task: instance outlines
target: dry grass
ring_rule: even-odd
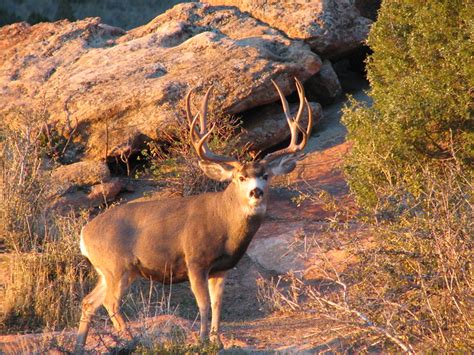
[[[472,295],[474,291],[472,263],[474,243],[472,229],[472,187],[468,178],[454,166],[447,166],[443,173],[435,175],[426,169],[425,176],[426,191],[408,206],[392,206],[389,220],[381,220],[379,215],[372,227],[374,241],[370,248],[362,248],[356,239],[350,248],[360,261],[353,267],[340,275],[329,260],[325,259],[320,271],[325,275],[321,283],[310,285],[303,279],[293,274],[287,274],[273,280],[259,280],[259,299],[270,311],[287,312],[312,312],[333,321],[338,325],[351,325],[350,333],[336,335],[345,338],[348,347],[364,351],[403,351],[409,353],[431,351],[454,351],[467,352],[474,347],[474,340],[472,336],[473,302]],[[394,195],[391,203],[401,200]],[[399,211],[396,220],[393,215],[395,210]],[[324,250],[319,254],[324,260]]]
[[[176,126],[173,132],[169,133],[165,138],[167,149],[162,149],[163,141],[160,146],[152,141],[149,145],[149,149],[143,152],[148,162],[148,172],[151,172],[154,178],[162,182],[175,193],[182,196],[194,195],[204,192],[221,190],[228,184],[217,182],[206,177],[197,164],[198,158],[194,148],[189,141],[189,130],[188,123],[183,121],[180,125]],[[223,113],[211,97],[207,117],[208,127],[215,125],[214,131],[209,138],[209,148],[218,154],[237,157],[242,160],[250,159],[246,147],[239,146],[240,130],[240,119]],[[197,95],[193,100],[195,104],[200,104],[201,98]],[[193,114],[200,108],[196,106],[192,110]]]
[[[29,115],[19,114],[16,127],[2,127],[1,136],[2,161],[1,170],[1,213],[0,217],[1,233],[7,254],[3,257],[9,260],[4,279],[5,288],[3,296],[0,328],[2,332],[43,329],[42,328],[54,329],[75,324],[78,319],[78,310],[81,299],[94,277],[89,273],[87,263],[80,254],[78,245],[80,229],[87,218],[80,214],[72,214],[65,216],[58,216],[48,208],[48,192],[51,183],[47,167],[51,151],[51,141],[45,133],[44,124],[44,113],[30,113]],[[50,130],[49,137],[53,136]]]

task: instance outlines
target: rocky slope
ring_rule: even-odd
[[[27,111],[46,107],[49,122],[60,122],[78,127],[75,138],[83,147],[83,157],[98,159],[108,156],[120,155],[123,151],[139,149],[145,140],[158,139],[184,122],[183,99],[191,87],[198,86],[200,92],[214,84],[214,106],[225,112],[235,114],[257,106],[275,101],[278,97],[269,80],[276,80],[286,94],[294,90],[293,77],[297,77],[304,81],[319,70],[321,63],[317,55],[301,42],[290,40],[282,34],[236,9],[225,9],[197,3],[190,3],[177,6],[146,25],[127,32],[104,24],[97,17],[75,22],[63,21],[32,26],[22,23],[3,27],[0,31],[0,90],[2,97],[0,112],[8,122],[13,122],[19,110]]]
[[[287,96],[295,90],[294,76],[304,82],[316,122],[321,118],[321,104],[331,103],[341,95],[342,89],[338,75],[327,58],[323,63],[315,51],[327,57],[339,57],[359,46],[367,33],[370,22],[359,15],[357,9],[345,0],[299,3],[269,3],[264,6],[258,2],[239,2],[238,6],[213,6],[203,3],[186,3],[178,5],[143,26],[127,31],[103,23],[99,17],[72,22],[65,20],[34,25],[19,23],[0,28],[0,114],[4,124],[12,126],[38,121],[51,131],[57,130],[67,144],[63,151],[62,163],[76,163],[82,161],[123,161],[124,157],[139,153],[150,140],[157,142],[185,128],[184,97],[191,87],[198,87],[193,104],[198,105],[204,91],[210,86],[214,86],[210,111],[217,117],[223,113],[241,116],[244,122],[241,146],[251,142],[250,148],[256,152],[264,151],[285,141],[289,136],[277,93],[270,81],[275,80]],[[53,198],[55,206],[90,207],[114,198],[125,185],[115,178],[102,180],[98,186],[60,181],[60,185],[69,185],[67,189],[57,188],[58,198]],[[216,4],[233,5],[233,1],[212,1]],[[81,164],[73,166],[80,170]]]
[[[372,21],[360,15],[359,11],[352,1],[348,0],[293,1],[272,0],[268,1],[242,0],[204,0],[212,5],[223,5],[234,6],[249,13],[254,17],[269,25],[282,31],[291,38],[304,40],[317,53],[330,59],[339,57],[360,46],[367,36]]]

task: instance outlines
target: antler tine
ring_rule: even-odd
[[[278,85],[272,80],[273,85],[275,86],[279,94],[283,108],[290,130],[291,136],[290,143],[288,147],[266,155],[264,159],[266,164],[284,155],[295,154],[303,150],[307,143],[308,138],[311,132],[313,121],[312,113],[310,105],[305,97],[304,88],[300,81],[295,77],[296,86],[300,102],[299,108],[295,118],[292,118],[290,112],[287,100],[286,99]],[[300,125],[301,118],[305,107],[305,105],[308,111],[308,124],[306,130],[303,130]],[[297,145],[298,137],[298,132],[301,132],[302,136],[301,142]]]
[[[298,136],[295,125],[292,123],[294,122],[292,116],[291,118],[291,114],[288,103],[285,97],[285,96],[275,81],[271,80],[271,81],[275,87],[280,97],[286,119],[290,129],[291,135],[291,139],[290,144],[292,145],[296,144],[297,136]]]
[[[299,80],[295,78],[298,92],[300,100],[300,105],[297,116],[295,120],[297,124],[298,128],[303,135],[303,139],[300,145],[305,146],[308,137],[310,136],[313,122],[312,110],[305,96],[304,90],[303,86]],[[299,124],[304,108],[304,104],[308,111],[308,122],[307,127],[305,132]]]
[[[197,87],[193,87],[187,94],[185,98],[186,111],[187,121],[188,119],[188,124],[191,125],[193,121],[193,116],[192,118],[190,99],[191,95],[194,91],[196,88]]]
[[[298,124],[298,127],[303,134],[301,127],[299,124],[304,109],[305,103],[306,98],[305,97],[304,88],[300,82],[296,79],[296,85],[300,102],[299,108],[295,119],[294,121]]]
[[[190,130],[190,136],[191,142],[195,149],[200,159],[220,163],[225,163],[238,168],[242,166],[235,158],[218,155],[212,152],[207,145],[207,140],[215,128],[215,123],[209,131],[207,128],[207,113],[209,96],[212,89],[212,85],[207,91],[202,102],[200,111],[193,117],[191,111],[190,97],[195,88],[191,89],[189,93],[186,96],[186,108],[187,118],[189,122]],[[199,130],[197,127],[198,118],[199,120]]]
[[[208,90],[207,90],[202,102],[201,106],[200,115],[200,124],[201,132],[200,130],[201,135],[205,133],[207,129],[207,116],[208,102],[210,93],[213,88],[212,84]]]
[[[288,103],[285,97],[285,96],[279,87],[273,79],[271,81],[274,86],[276,89],[280,97],[285,115],[288,121],[291,121],[291,114]]]

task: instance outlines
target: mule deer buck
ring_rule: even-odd
[[[189,281],[200,312],[200,337],[202,341],[209,339],[209,303],[212,309],[211,334],[210,340],[222,346],[219,336],[219,326],[223,292],[226,272],[234,267],[243,255],[262,222],[267,208],[269,184],[272,176],[286,174],[292,171],[301,157],[312,128],[311,109],[305,97],[302,84],[295,78],[300,104],[295,119],[291,116],[287,101],[277,84],[273,82],[279,94],[291,133],[291,141],[287,148],[268,154],[262,160],[242,163],[233,158],[218,155],[210,151],[207,141],[215,126],[208,130],[206,120],[208,100],[211,88],[205,93],[200,110],[194,117],[191,112],[190,98],[194,88],[186,95],[186,110],[190,128],[190,139],[200,159],[199,166],[209,178],[219,181],[231,181],[226,190],[164,201],[150,201],[127,204],[112,208],[89,222],[82,230],[80,245],[82,254],[88,258],[99,275],[98,285],[83,299],[81,319],[78,332],[76,349],[80,351],[84,346],[88,332],[91,318],[100,305],[104,305],[117,331],[126,331],[125,321],[120,311],[120,304],[123,293],[138,276],[166,283]],[[308,123],[306,129],[301,128],[301,120],[305,107],[308,113]]]

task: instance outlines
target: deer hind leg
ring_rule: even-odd
[[[124,332],[128,333],[125,320],[120,310],[120,306],[122,297],[124,293],[133,281],[134,277],[132,276],[130,272],[125,272],[118,277],[113,279],[107,280],[107,288],[104,299],[103,304],[107,311],[115,329],[120,332]]]
[[[215,343],[221,348],[223,347],[219,334],[220,328],[220,320],[222,305],[222,301],[225,282],[226,278],[226,272],[220,272],[222,273],[215,274],[209,277],[208,285],[209,289],[211,303],[212,313],[210,340]]]
[[[92,317],[95,313],[97,309],[103,302],[105,298],[106,289],[107,287],[105,278],[103,274],[98,270],[97,270],[100,276],[99,282],[91,292],[85,297],[82,303],[82,310],[80,323],[77,335],[76,346],[76,352],[81,352],[81,349],[84,347],[90,326],[90,322]]]
[[[200,318],[201,322],[200,327],[200,340],[203,342],[208,340],[209,334],[209,307],[210,299],[208,287],[208,275],[207,271],[205,271],[198,267],[188,266],[188,273],[192,291],[196,299],[200,314]]]

